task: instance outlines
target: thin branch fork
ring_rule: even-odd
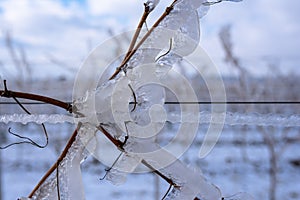
[[[151,12],[149,6],[148,6],[145,4],[144,3],[145,9],[144,7],[144,12],[142,16],[135,32],[129,47],[124,59],[122,62],[123,63],[126,58],[130,53],[133,49],[135,45],[139,35],[144,23],[146,22],[146,20],[150,13]]]
[[[128,52],[126,57],[124,59],[121,64],[116,70],[114,73],[109,79],[110,80],[114,79],[120,72],[131,58],[141,46],[146,40],[154,30],[156,28],[157,28],[160,23],[164,20],[166,16],[168,16],[173,9],[175,4],[176,4],[177,0],[174,0],[170,6],[166,8],[165,12],[161,15],[159,19],[155,22],[151,28],[142,38],[136,45],[135,48]]]

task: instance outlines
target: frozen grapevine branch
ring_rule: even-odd
[[[45,102],[62,108],[75,115],[78,125],[60,156],[56,162],[45,175],[30,194],[28,198],[37,199],[84,199],[84,195],[81,177],[80,165],[89,154],[98,148],[96,134],[99,131],[122,152],[119,159],[115,161],[112,169],[108,171],[107,178],[113,182],[115,177],[125,179],[127,174],[135,171],[138,165],[142,164],[171,185],[163,199],[221,199],[221,194],[218,188],[207,182],[201,172],[188,167],[169,151],[161,147],[152,137],[140,138],[140,134],[155,132],[156,126],[151,127],[141,130],[136,126],[145,123],[145,113],[149,112],[151,106],[162,102],[163,98],[156,94],[161,88],[153,88],[149,91],[139,91],[138,84],[140,80],[134,78],[134,74],[137,67],[133,65],[124,76],[118,76],[130,63],[133,57],[142,56],[154,61],[159,52],[150,53],[143,50],[141,55],[137,53],[144,44],[155,38],[152,34],[158,34],[161,44],[154,40],[154,45],[164,45],[170,43],[169,51],[156,61],[165,67],[164,62],[176,63],[176,57],[172,57],[182,48],[182,57],[191,54],[195,48],[189,45],[178,36],[183,33],[187,35],[194,33],[192,40],[198,44],[200,35],[197,9],[202,6],[207,6],[215,4],[204,0],[174,0],[148,31],[137,41],[147,17],[159,2],[158,0],[150,0],[145,3],[145,9],[123,60],[108,81],[99,86],[91,91],[87,91],[87,96],[75,100],[72,105],[47,97],[31,94],[9,91],[6,87],[0,91],[0,96],[10,98],[22,98]],[[126,127],[126,137],[124,132],[113,119],[113,112],[111,103],[112,99],[117,93],[117,107],[124,103],[124,99],[128,94],[135,99],[134,106],[131,112],[134,118],[122,121],[121,127]],[[159,28],[168,29],[173,25],[173,33],[169,35],[155,31]],[[98,106],[94,109],[91,100],[94,96],[97,100]],[[97,112],[96,119],[90,116],[91,110]],[[144,99],[144,105],[137,105],[139,99]],[[115,85],[120,85],[120,90],[114,91]],[[159,152],[160,161],[157,155],[148,152]],[[191,137],[188,132],[184,137]],[[145,64],[142,60],[137,64]],[[192,22],[191,26],[187,21]],[[173,43],[174,36],[174,48]]]
[[[165,12],[160,16],[160,17],[154,24],[147,32],[137,44],[133,50],[133,48],[132,46],[132,50],[128,51],[128,52],[121,64],[116,70],[112,76],[111,75],[110,80],[115,78],[120,72],[124,67],[126,64],[136,52],[149,36],[154,30],[165,18],[165,17],[169,15],[169,13],[173,10],[175,3],[176,5],[177,0],[174,0],[170,6],[166,8]],[[136,40],[135,37],[134,39]]]

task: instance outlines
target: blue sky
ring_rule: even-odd
[[[108,0],[104,1],[94,0],[0,0],[0,58],[1,66],[0,75],[5,76],[4,66],[14,73],[7,51],[4,47],[5,33],[10,32],[17,46],[22,46],[26,51],[28,59],[34,70],[40,77],[45,69],[56,75],[67,74],[71,72],[54,66],[49,60],[49,56],[63,62],[75,71],[91,49],[109,37],[108,29],[112,29],[116,33],[134,29],[143,10],[143,1],[135,0]],[[275,63],[278,67],[279,71],[299,73],[298,65],[300,61],[299,55],[300,49],[300,16],[299,11],[300,1],[292,0],[281,1],[277,0],[245,0],[239,3],[225,2],[211,7],[207,15],[201,19],[201,45],[218,65],[223,65],[222,59],[224,55],[218,37],[218,33],[221,27],[227,24],[231,24],[235,53],[242,58],[244,66],[254,73],[261,73],[267,70],[257,66],[268,66]],[[161,1],[161,8],[154,14],[153,19],[170,1]]]

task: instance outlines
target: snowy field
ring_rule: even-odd
[[[198,156],[199,147],[202,141],[203,133],[207,127],[204,124],[199,130],[198,135],[193,144],[189,149],[180,159],[190,165],[201,169],[206,177],[213,183],[219,187],[225,197],[240,192],[247,192],[257,199],[268,199],[270,183],[270,178],[269,173],[270,169],[268,148],[263,139],[262,135],[255,126],[225,126],[224,130],[218,143],[210,154],[205,159],[199,159]],[[50,136],[50,145],[45,149],[38,149],[34,147],[26,145],[18,145],[8,149],[1,151],[2,185],[2,196],[3,200],[16,199],[21,196],[25,196],[29,194],[35,185],[51,165],[55,162],[60,150],[66,141],[73,128],[69,123],[62,126],[47,125]],[[90,157],[83,165],[82,169],[85,191],[87,199],[154,199],[161,198],[169,185],[152,174],[133,174],[129,176],[127,181],[124,185],[116,186],[105,180],[99,180],[104,174],[105,166]],[[299,138],[299,128],[268,128],[264,127],[265,130],[275,138],[275,145],[283,149],[278,155],[277,190],[276,195],[278,199],[300,199],[300,168],[299,164],[300,154],[299,147],[300,143]],[[40,137],[40,127],[31,124],[27,126],[12,124],[7,125],[1,124],[1,135],[5,131],[7,127],[13,127],[14,130],[21,130],[32,135],[36,138]]]

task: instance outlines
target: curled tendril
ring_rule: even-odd
[[[170,38],[169,47],[168,51],[165,53],[159,56],[155,61],[156,62],[163,57],[169,54],[172,48],[173,43],[172,45],[173,41],[172,38]]]
[[[2,149],[6,149],[12,146],[20,144],[30,144],[39,148],[45,148],[48,144],[48,137],[47,135],[47,140],[45,145],[40,145],[38,144],[34,141],[28,137],[24,136],[20,136],[22,135],[15,133],[11,130],[11,126],[8,130],[8,133],[20,139],[23,139],[23,141],[17,142],[12,143],[2,147],[0,147],[1,151]],[[46,130],[44,124],[42,124],[42,128],[43,127],[45,134],[46,132]]]
[[[132,112],[136,109],[137,101],[136,95],[131,85],[129,83],[128,86],[130,89],[132,93],[134,100],[134,105],[131,111]]]
[[[37,143],[28,137],[22,136],[19,134],[17,134],[12,131],[11,132],[11,128],[8,129],[8,133],[20,139],[23,139],[23,141],[17,142],[12,143],[7,145],[3,147],[0,147],[0,149],[6,149],[12,146],[20,144],[30,144],[39,148],[45,148],[48,144],[49,140],[48,138],[48,134],[45,126],[43,122],[41,125],[43,129],[46,139],[46,143],[43,145],[41,145]],[[12,97],[15,101],[21,108],[21,109],[29,115],[31,115],[31,114],[19,101],[16,97],[12,96]],[[4,80],[4,94],[9,94],[9,90],[7,88],[6,80]]]

